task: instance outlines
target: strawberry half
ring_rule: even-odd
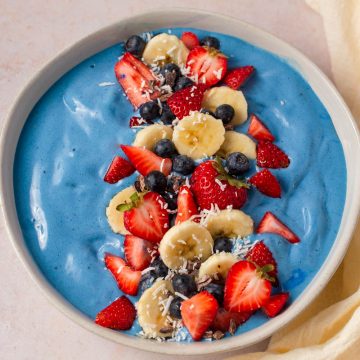
[[[254,73],[255,69],[253,66],[243,66],[245,67],[240,67],[232,70],[228,72],[224,79],[225,84],[229,87],[235,90],[236,90],[246,82],[253,73]]]
[[[143,239],[133,235],[126,235],[124,242],[124,251],[126,260],[131,267],[135,270],[139,270],[139,271],[143,270],[149,266],[152,259],[152,255],[155,255],[157,252],[157,246],[152,242]]]
[[[194,199],[191,191],[188,186],[184,185],[179,188],[179,189],[177,201],[177,215],[175,221],[175,225],[176,225],[189,219],[194,215],[198,214],[198,211],[197,206]]]
[[[201,104],[205,90],[206,88],[202,85],[193,85],[195,86],[190,86],[183,89],[177,91],[168,98],[167,103],[169,107],[175,116],[180,120],[184,117],[188,115],[192,111],[199,111],[201,108]]]
[[[263,277],[263,275],[259,269],[253,263],[246,261],[239,261],[232,266],[228,273],[226,280],[224,294],[224,308],[229,311],[242,312],[254,311],[262,307],[269,299],[272,287],[271,282]]]
[[[273,317],[277,315],[284,307],[289,297],[289,293],[285,292],[286,293],[281,293],[271,296],[267,302],[263,305],[262,309],[267,316],[269,317]]]
[[[105,264],[108,269],[112,274],[117,282],[119,288],[125,293],[129,295],[137,295],[139,285],[141,277],[141,272],[133,270],[128,266],[127,266],[125,261],[120,257],[110,254],[105,254]]]
[[[131,328],[136,316],[136,310],[134,306],[126,296],[122,296],[117,299],[108,306],[99,312],[96,316],[95,323],[101,326],[117,330],[127,330]]]
[[[112,184],[116,183],[122,179],[129,176],[134,173],[135,169],[130,162],[126,160],[119,156],[115,156],[112,161],[104,177],[104,181],[109,183]]]
[[[172,163],[171,159],[165,158],[161,158],[151,151],[145,148],[127,145],[120,145],[121,148],[135,168],[141,175],[145,176],[152,171],[157,170],[162,172],[166,177],[170,174],[172,167]]]
[[[213,48],[198,46],[191,50],[187,58],[186,66],[190,71],[190,76],[194,77],[196,83],[204,84],[208,87],[212,86],[222,80],[225,75],[227,71],[227,57],[223,54],[217,50]]]
[[[118,81],[122,87],[129,100],[136,109],[142,104],[152,99],[156,98],[160,95],[160,91],[154,91],[154,86],[157,81],[157,79],[148,67],[138,59],[128,52],[123,55],[123,57],[115,64],[115,74]]]
[[[150,120],[146,120],[140,117],[134,116],[130,118],[129,123],[129,127],[132,128],[141,126],[143,125],[152,124],[154,123]]]
[[[281,188],[280,184],[276,178],[269,170],[265,169],[261,171],[252,176],[249,180],[249,182],[253,185],[262,193],[270,197],[276,198],[280,198],[281,196]]]
[[[254,312],[248,311],[250,312],[229,312],[222,308],[219,308],[215,318],[211,326],[212,330],[219,330],[225,333],[229,331],[231,325],[231,321],[234,321],[236,327],[234,330],[239,326],[244,323],[250,318],[253,313]]]
[[[169,216],[165,206],[166,203],[162,196],[154,192],[148,192],[138,202],[136,206],[124,212],[124,224],[126,229],[132,234],[143,239],[156,243],[160,242],[162,238],[169,228]]]
[[[277,234],[283,237],[291,243],[296,243],[300,242],[299,237],[292,231],[282,222],[273,214],[270,212],[266,212],[264,216],[260,222],[257,228],[257,233],[272,233]]]
[[[192,32],[183,32],[181,38],[181,39],[185,45],[189,50],[191,50],[196,47],[200,45],[200,42],[197,36],[197,35]]]
[[[267,168],[275,168],[273,169],[282,168],[287,168],[290,163],[288,156],[278,147],[270,141],[260,141],[257,146],[257,166]]]
[[[215,318],[218,308],[218,304],[215,298],[211,294],[206,291],[202,291],[189,299],[184,301],[181,306],[181,314],[184,324],[192,336],[193,340],[197,341],[201,339],[203,335],[208,329],[213,322]]]
[[[248,134],[249,134],[258,141],[265,140],[272,142],[276,139],[275,138],[270,131],[260,119],[254,114],[253,113],[250,117],[250,124],[248,130]]]

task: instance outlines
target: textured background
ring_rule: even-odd
[[[321,18],[300,0],[272,0],[229,0],[225,1],[211,0],[131,0],[127,1],[119,0],[61,0],[0,0],[0,128],[10,106],[17,94],[37,70],[64,48],[101,27],[142,11],[168,6],[191,7],[230,15],[253,24],[281,38],[299,49],[319,66],[330,77],[330,63]],[[36,286],[25,272],[9,241],[0,215],[0,359],[115,359],[130,360],[153,359],[160,360],[171,358],[167,356],[151,354],[112,343],[96,336],[79,327],[53,307],[39,292]],[[206,356],[207,360],[224,359],[223,355]],[[172,360],[184,357],[171,356]]]

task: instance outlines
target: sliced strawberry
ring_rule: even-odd
[[[175,221],[175,225],[176,225],[189,219],[194,215],[198,214],[198,211],[197,206],[194,199],[191,191],[188,186],[184,185],[179,188],[179,191],[177,201],[177,208],[178,206],[177,215]]]
[[[236,90],[246,82],[253,73],[254,73],[255,69],[253,66],[243,66],[245,67],[240,67],[232,70],[228,72],[224,79],[225,84],[229,87],[235,90]]]
[[[260,119],[254,114],[252,114],[250,118],[250,124],[248,129],[248,133],[254,138],[259,141],[264,140],[266,140],[272,142],[276,139],[275,138],[270,131]]]
[[[139,285],[141,277],[141,272],[133,270],[128,266],[122,258],[111,254],[105,254],[105,264],[112,274],[117,282],[120,289],[125,293],[129,295],[137,295]]]
[[[246,261],[239,261],[232,266],[228,273],[226,280],[224,294],[224,308],[229,311],[242,312],[253,311],[258,309],[264,305],[268,300],[270,296],[272,286],[270,281],[264,278],[262,273],[253,263]]]
[[[154,86],[156,83],[157,79],[148,67],[138,59],[131,54],[127,52],[123,56],[115,65],[115,74],[126,95],[135,108],[138,108],[143,103],[156,98],[160,95],[160,91],[154,91]]]
[[[189,50],[191,50],[196,47],[200,45],[200,42],[197,36],[197,35],[192,32],[183,32],[181,38],[181,39],[185,45]]]
[[[154,243],[132,235],[126,235],[124,242],[124,249],[125,257],[129,265],[135,270],[139,270],[139,271],[143,270],[149,266],[152,260],[152,256],[157,252],[156,245]]]
[[[161,158],[151,151],[145,148],[127,145],[120,145],[121,148],[139,173],[144,176],[155,170],[161,171],[165,175],[167,176],[171,173],[172,163],[171,159],[165,158]]]
[[[287,168],[290,163],[288,156],[278,147],[274,144],[269,141],[260,141],[257,146],[257,166],[267,168]]]
[[[268,275],[272,277],[276,278],[277,274],[277,264],[270,249],[267,247],[263,241],[260,241],[255,244],[249,251],[246,255],[246,260],[254,262],[257,266],[262,267],[266,266],[267,265],[272,265],[274,268],[274,270],[268,272]]]
[[[236,330],[237,327],[244,323],[250,318],[253,313],[254,312],[248,311],[250,312],[233,312],[227,311],[223,308],[219,308],[215,318],[211,326],[212,330],[219,330],[223,332],[224,333],[228,332],[231,326],[231,322],[233,321],[236,327],[232,330]]]
[[[113,184],[124,178],[129,176],[134,173],[135,169],[130,162],[126,160],[119,156],[115,156],[112,161],[104,177],[104,181]]]
[[[214,85],[220,81],[225,75],[227,70],[227,57],[214,48],[210,48],[198,46],[191,50],[187,58],[186,66],[190,71],[190,75],[195,79],[197,83],[204,84],[209,87]]]
[[[184,324],[192,336],[193,340],[197,341],[201,339],[203,335],[208,329],[213,322],[217,312],[218,308],[218,304],[215,298],[211,294],[206,291],[203,291],[183,302],[182,301],[181,310],[181,314]]]
[[[133,208],[124,212],[124,224],[126,229],[132,234],[143,239],[156,243],[160,242],[162,238],[169,228],[169,216],[165,205],[166,203],[162,196],[154,192],[149,192],[144,195],[142,200],[140,200],[136,207]]]
[[[281,196],[281,188],[280,184],[276,178],[269,170],[265,169],[261,171],[252,176],[249,180],[249,182],[253,185],[262,193],[270,197],[276,198],[280,198]]]
[[[149,124],[153,124],[154,123],[150,120],[146,120],[140,117],[134,116],[130,118],[129,123],[129,127],[132,128],[141,126]]]
[[[131,328],[136,316],[136,310],[134,306],[126,296],[122,296],[117,299],[108,306],[99,312],[96,316],[95,323],[101,326],[117,330],[127,330]]]
[[[177,91],[168,98],[167,103],[169,107],[175,116],[180,120],[184,117],[188,115],[192,111],[199,111],[201,108],[201,104],[203,97],[206,88],[202,85],[190,86]]]
[[[271,296],[267,302],[263,305],[262,309],[267,316],[269,317],[273,317],[275,316],[282,310],[286,303],[289,297],[289,293],[285,292],[286,293],[281,293]]]
[[[260,222],[257,228],[257,233],[274,233],[279,235],[283,237],[291,243],[296,243],[300,242],[300,240],[298,236],[293,232],[282,222],[273,214],[270,212],[266,212],[264,216]]]

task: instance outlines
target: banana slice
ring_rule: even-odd
[[[223,144],[222,144],[218,153],[220,156],[225,157],[234,152],[240,152],[247,156],[250,159],[256,159],[256,143],[246,135],[235,131],[227,131],[225,134],[225,140]]]
[[[209,231],[213,238],[219,235],[229,237],[244,237],[249,235],[253,233],[253,228],[254,226],[252,218],[246,214],[242,211],[233,209],[234,210],[222,210],[218,213],[209,215],[206,221],[206,227]]]
[[[193,112],[193,113],[185,117],[175,126],[173,136],[173,141],[179,153],[183,155],[186,155],[194,159],[198,159],[213,155],[217,152],[224,141],[225,130],[222,121],[216,119],[212,116],[207,114],[203,114],[199,112]]]
[[[173,62],[179,65],[184,65],[186,61],[189,51],[182,41],[174,35],[170,35],[166,33],[161,33],[152,38],[147,44],[143,53],[143,58],[145,62],[150,65],[161,65],[169,62]]]
[[[158,124],[154,124],[146,127],[140,130],[137,134],[133,143],[134,146],[140,147],[144,147],[152,151],[157,142],[162,139],[172,139],[173,131],[169,126]]]
[[[168,337],[172,335],[171,324],[167,311],[169,304],[173,298],[171,294],[173,291],[170,281],[158,279],[151,287],[144,291],[137,304],[137,312],[139,324],[141,326],[146,337],[150,338],[161,337]]]
[[[210,89],[205,92],[202,102],[202,107],[214,112],[219,105],[226,104],[230,105],[234,108],[235,114],[231,122],[234,125],[238,125],[246,121],[248,116],[247,111],[248,106],[245,98],[242,92],[237,90],[232,89],[226,86],[222,86],[216,87]]]
[[[175,270],[185,265],[188,260],[192,260],[199,259],[200,261],[204,261],[213,253],[213,240],[208,230],[202,226],[191,221],[186,221],[171,228],[164,236],[160,243],[159,250],[160,256],[167,267]]]
[[[226,279],[227,274],[230,269],[238,260],[234,254],[226,252],[221,252],[211,255],[205,262],[201,264],[199,271],[199,278],[206,276],[204,275],[212,276],[216,274],[221,276],[223,280]]]
[[[111,200],[107,208],[106,209],[106,213],[109,225],[114,232],[124,235],[129,234],[124,225],[124,216],[123,212],[120,212],[115,208],[120,204],[130,200],[130,196],[137,190],[132,186],[131,186],[124,189],[115,195]]]

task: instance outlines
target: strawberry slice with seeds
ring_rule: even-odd
[[[211,294],[206,291],[202,291],[189,299],[184,301],[181,306],[181,314],[184,324],[192,336],[193,340],[197,341],[201,339],[204,334],[208,329],[213,322],[217,313],[218,308],[218,304],[215,298]]]
[[[271,282],[267,280],[261,270],[254,264],[248,261],[239,261],[232,266],[228,273],[226,280],[224,294],[224,307],[226,311],[244,312],[253,311],[262,307],[269,299],[272,287]]]
[[[181,38],[181,39],[185,45],[189,50],[191,50],[196,47],[200,45],[200,42],[197,36],[197,35],[192,32],[183,32]]]
[[[197,83],[204,84],[209,87],[214,85],[223,79],[226,73],[227,69],[227,57],[223,54],[214,48],[211,48],[199,46],[191,50],[187,58],[186,66],[190,71],[190,75],[195,79]]]
[[[96,316],[95,323],[101,326],[117,330],[127,330],[131,328],[136,316],[136,310],[134,306],[126,296],[122,296],[117,299],[108,306],[99,312]]]
[[[248,129],[248,133],[254,138],[259,141],[264,140],[266,140],[272,142],[276,139],[275,138],[270,131],[266,126],[259,118],[259,117],[254,114],[252,114],[250,118],[250,124]]]
[[[126,260],[131,267],[135,270],[141,271],[148,267],[152,260],[152,256],[157,253],[157,246],[152,242],[143,239],[133,235],[126,235],[124,242],[124,251]]]
[[[252,311],[246,312],[233,312],[227,311],[223,308],[219,308],[215,318],[211,326],[214,331],[218,330],[224,333],[231,331],[235,331],[237,327],[246,322],[250,318],[253,313]],[[233,322],[236,327],[230,328],[234,325],[230,324]]]
[[[118,81],[122,87],[129,100],[136,109],[142,104],[150,100],[157,98],[160,94],[160,92],[153,89],[157,81],[157,79],[148,67],[138,59],[131,54],[127,52],[123,56],[115,65],[115,74]]]
[[[126,229],[132,234],[145,240],[156,243],[160,242],[162,238],[169,228],[169,216],[166,207],[166,203],[162,196],[154,192],[148,192],[143,197],[138,199],[131,206],[132,208],[124,212],[124,224]],[[130,204],[125,204],[126,206]]]
[[[225,84],[229,87],[235,90],[236,90],[246,82],[253,73],[254,73],[255,69],[253,66],[243,66],[245,67],[240,67],[232,70],[228,72],[224,79]]]
[[[277,315],[284,307],[289,297],[289,293],[285,292],[281,293],[271,296],[267,302],[263,305],[262,309],[267,316],[269,317],[273,317]]]
[[[290,163],[288,156],[278,147],[270,141],[260,141],[257,146],[257,166],[267,168],[275,168],[273,169],[282,168],[287,168]]]
[[[261,171],[252,176],[249,180],[249,182],[253,185],[262,193],[270,197],[276,198],[280,198],[281,196],[281,188],[280,184],[277,179],[269,170],[265,169]]]
[[[143,125],[152,124],[154,123],[150,120],[146,120],[140,117],[134,116],[130,118],[129,123],[129,127],[132,128],[141,126]]]
[[[168,158],[161,158],[151,151],[147,149],[142,147],[138,147],[127,145],[120,145],[121,148],[135,168],[141,175],[145,176],[152,171],[156,170],[161,171],[164,175],[168,176],[170,174],[172,166],[172,161]]]
[[[198,211],[197,206],[194,199],[191,191],[188,186],[184,185],[179,188],[179,189],[177,201],[177,208],[178,206],[177,215],[175,221],[175,225],[176,225],[189,219],[194,215],[198,214]]]
[[[104,177],[104,181],[109,183],[112,184],[116,183],[122,179],[129,176],[134,173],[135,169],[131,163],[125,159],[119,156],[115,156],[112,161]]]
[[[280,235],[291,243],[296,243],[300,242],[299,237],[292,231],[281,221],[271,212],[266,212],[264,216],[260,222],[257,228],[257,233],[272,233]]]
[[[169,107],[175,116],[180,120],[184,117],[188,115],[192,111],[199,111],[201,108],[201,104],[203,97],[204,93],[206,89],[203,85],[193,85],[195,86],[190,86],[183,89],[177,91],[168,98],[167,103]]]
[[[112,274],[117,282],[118,286],[125,294],[132,295],[137,295],[139,285],[141,277],[141,271],[136,271],[131,269],[122,258],[111,254],[105,254],[105,264],[108,269]]]

